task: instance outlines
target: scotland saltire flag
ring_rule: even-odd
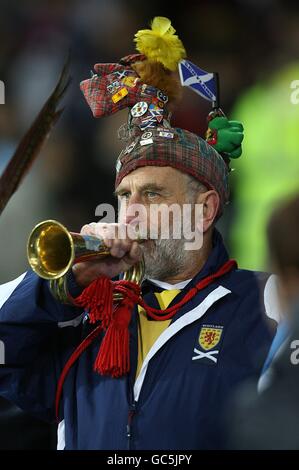
[[[182,86],[188,86],[204,98],[212,102],[217,102],[217,78],[215,73],[206,72],[191,62],[187,60],[181,60],[178,65],[179,69],[180,78]]]

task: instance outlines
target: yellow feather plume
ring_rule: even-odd
[[[145,55],[149,61],[162,63],[164,67],[172,71],[176,70],[178,62],[183,58],[186,57],[186,51],[180,39],[175,33],[176,32],[168,18],[162,17],[155,17],[152,22],[151,29],[139,30],[135,35],[136,49],[141,53]]]

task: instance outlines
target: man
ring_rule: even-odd
[[[6,363],[12,366],[1,371],[0,394],[32,413],[49,420],[55,420],[55,393],[59,427],[59,449],[214,449],[224,447],[222,416],[227,398],[241,381],[259,372],[272,337],[265,319],[265,309],[260,298],[258,275],[253,272],[237,269],[236,263],[229,259],[220,234],[215,227],[215,222],[222,214],[229,197],[228,177],[229,151],[235,151],[242,141],[234,123],[215,121],[209,126],[215,142],[224,134],[238,141],[223,157],[203,139],[183,129],[172,128],[168,121],[166,86],[161,90],[156,87],[162,76],[167,75],[168,62],[152,62],[147,48],[147,58],[130,56],[118,64],[97,64],[97,74],[80,86],[95,115],[112,114],[118,110],[117,103],[130,108],[129,124],[125,131],[127,144],[117,160],[116,193],[120,203],[119,225],[93,223],[82,227],[82,234],[100,236],[110,251],[109,257],[76,263],[65,279],[64,296],[72,304],[63,304],[54,298],[47,283],[30,270],[6,289],[6,299],[0,312],[0,337],[5,345]],[[194,250],[186,249],[187,237],[163,239],[163,216],[153,221],[151,215],[151,207],[160,208],[163,203],[167,208],[176,203],[182,214],[184,205],[191,207],[191,225],[194,241],[199,233],[203,243]],[[145,262],[145,278],[140,291],[133,283],[111,281],[143,258]],[[149,229],[140,243],[128,235],[120,237],[120,229],[145,226]],[[163,17],[156,28],[154,37],[175,34]],[[152,68],[159,79],[144,84],[144,69]],[[117,289],[122,292],[123,300],[111,308],[111,295]],[[145,209],[136,215],[132,209],[136,204]],[[147,236],[153,227],[158,238]],[[196,216],[196,206],[202,207],[202,212]],[[171,227],[178,221],[173,216]]]

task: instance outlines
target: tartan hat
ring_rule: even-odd
[[[117,187],[123,178],[138,167],[147,166],[170,166],[191,175],[210,189],[216,189],[220,198],[219,217],[229,198],[228,176],[229,170],[229,161],[224,159],[215,148],[200,137],[186,130],[171,127],[170,122],[169,101],[172,106],[178,92],[170,72],[175,70],[180,59],[185,56],[184,48],[169,20],[163,17],[157,17],[152,21],[152,30],[139,30],[135,36],[139,54],[132,54],[120,59],[119,63],[99,64],[94,65],[95,72],[90,79],[81,82],[80,87],[95,117],[109,116],[124,108],[129,108],[128,124],[122,127],[118,137],[126,139],[126,146],[118,157],[116,167],[117,172],[115,183]],[[216,144],[219,133],[216,128],[213,135]]]
[[[142,166],[170,166],[190,175],[203,183],[207,188],[216,190],[220,198],[219,216],[223,211],[224,205],[228,202],[229,196],[228,177],[229,169],[222,156],[202,138],[186,130],[171,127],[169,122],[170,114],[167,107],[168,97],[163,91],[143,82],[135,71],[131,67],[131,63],[144,60],[144,56],[134,54],[125,57],[115,64],[96,64],[94,68],[96,72],[91,78],[81,82],[80,87],[95,117],[102,117],[107,116],[125,108],[129,108],[128,125],[121,130],[126,134],[127,144],[117,159],[116,167],[117,171],[115,185],[118,186],[124,176]]]
[[[204,184],[207,188],[216,190],[220,198],[220,204],[218,216],[223,212],[224,205],[229,201],[228,167],[224,160],[218,152],[202,138],[189,131],[180,128],[166,127],[160,126],[142,132],[136,126],[131,133],[131,136],[126,146],[119,155],[116,165],[116,177],[115,186],[117,187],[124,177],[139,167],[150,166],[170,166],[184,173],[191,175],[196,179]]]

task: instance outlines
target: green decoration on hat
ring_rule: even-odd
[[[242,149],[241,144],[243,140],[244,136],[244,129],[242,123],[238,121],[230,121],[225,117],[216,117],[210,121],[206,136],[207,142],[215,148],[218,152],[226,154],[230,158],[235,159],[240,157],[242,153]]]

